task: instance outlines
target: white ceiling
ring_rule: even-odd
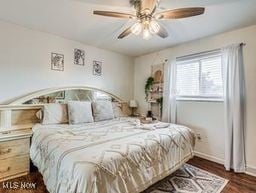
[[[154,37],[149,40],[144,40],[140,37],[132,35],[122,40],[117,40],[117,36],[127,27],[134,22],[122,19],[110,18],[92,15],[93,10],[104,10],[125,12],[133,14],[134,10],[129,4],[129,0],[0,0],[0,19],[9,22],[15,23],[23,26],[50,33],[78,41],[98,47],[111,50],[132,56],[137,56],[169,47],[181,43],[212,35],[238,28],[251,25],[256,23],[256,0],[161,0],[161,7],[168,9],[193,6],[206,6],[206,13],[203,15],[186,19],[162,21],[162,24],[166,27],[170,34],[169,38],[165,39]]]

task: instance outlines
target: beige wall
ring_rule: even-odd
[[[10,99],[41,89],[53,87],[78,85],[89,86],[100,88],[110,92],[126,100],[133,98],[134,64],[133,58],[129,57],[109,51],[86,45],[50,34],[32,30],[19,26],[2,22],[0,20],[0,104],[6,103]],[[51,71],[51,52],[64,54],[65,60],[65,72]],[[83,66],[74,65],[73,58],[75,48],[84,49],[86,54],[85,59],[86,64]],[[103,62],[103,74],[101,77],[92,75],[92,66],[93,60],[98,60]]]
[[[144,114],[147,109],[147,103],[145,103],[144,86],[146,80],[150,75],[150,65],[152,65],[152,61],[156,60],[155,64],[162,62],[166,59],[172,60],[176,57],[223,47],[233,43],[245,42],[247,44],[244,48],[244,56],[246,79],[247,108],[246,147],[247,162],[250,167],[255,169],[256,173],[256,117],[255,119],[256,111],[256,55],[256,26],[251,26],[249,27],[203,39],[183,44],[158,52],[159,56],[155,53],[150,54],[138,57],[135,60],[135,83],[134,87],[135,89],[134,94],[140,105],[140,112]],[[189,126],[202,135],[202,141],[197,143],[196,147],[196,151],[200,153],[202,156],[206,156],[216,161],[222,162],[224,158],[224,130],[223,107],[223,103],[217,102],[179,102],[178,103],[178,122]]]

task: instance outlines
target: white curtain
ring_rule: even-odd
[[[163,112],[162,119],[165,123],[166,122],[176,123],[176,61],[172,61],[168,63],[167,63],[165,67],[166,71],[165,69],[165,80],[163,98]]]
[[[222,49],[223,74],[224,88],[224,94],[225,116],[225,167],[227,171],[233,168],[235,172],[245,172],[245,143],[244,139],[245,125],[244,127],[245,119],[245,88],[243,63],[242,50],[242,46],[239,44],[235,44]]]

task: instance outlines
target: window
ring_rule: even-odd
[[[177,99],[202,100],[222,100],[223,96],[223,88],[222,71],[221,56],[220,52],[213,52],[215,53],[210,53],[198,55],[193,55],[193,57],[184,57],[177,60]]]

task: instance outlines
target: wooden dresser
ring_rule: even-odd
[[[30,169],[30,159],[29,154],[30,142],[30,138],[32,134],[31,128],[26,128],[28,129],[11,130],[7,131],[1,131],[0,134],[0,181],[3,181],[14,178],[24,175],[28,174]]]
[[[30,148],[30,141],[32,134],[32,127],[35,122],[35,113],[40,107],[33,107],[24,105],[22,106],[9,105],[3,106],[5,105],[0,105],[0,181],[4,181],[24,175],[28,174],[30,170],[30,158],[29,154]]]

